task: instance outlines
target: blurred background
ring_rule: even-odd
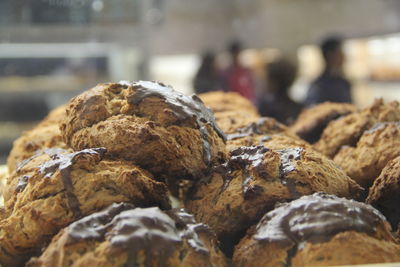
[[[286,70],[293,69],[284,77],[294,76],[283,84],[290,99],[297,104],[304,105],[310,85],[327,69],[320,48],[321,42],[330,36],[336,36],[339,40],[344,59],[340,72],[351,85],[351,101],[360,107],[370,104],[375,97],[382,97],[387,100],[400,99],[400,0],[340,0],[332,1],[310,0],[98,0],[0,0],[0,164],[4,163],[13,141],[23,131],[31,128],[51,110],[83,91],[101,82],[127,80],[157,80],[171,85],[176,89],[187,94],[204,91],[203,87],[211,89],[226,89],[218,80],[220,76],[224,76],[232,63],[232,43],[238,44],[237,55],[241,65],[251,75],[253,95],[249,98],[256,103],[268,89],[268,79],[274,80],[272,69],[280,71],[274,64],[268,73],[268,65],[275,62],[285,62]],[[205,63],[206,55],[211,56],[211,62]],[[215,78],[216,83],[208,83]]]

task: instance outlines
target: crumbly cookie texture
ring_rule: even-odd
[[[385,104],[382,99],[378,99],[370,106],[358,112],[352,113],[346,116],[330,122],[323,132],[319,141],[314,146],[317,150],[331,158],[333,158],[342,146],[355,146],[363,133],[377,123],[382,122],[391,122],[400,121],[400,106],[399,102],[395,101]]]
[[[235,110],[237,111],[230,111],[216,112],[214,115],[216,119],[216,121],[219,126],[226,134],[230,134],[235,132],[238,128],[241,128],[246,126],[251,123],[256,122],[260,117],[257,115],[247,113],[240,110]]]
[[[400,155],[400,122],[386,122],[377,124],[367,131],[365,131],[357,143],[356,147],[343,147],[335,157],[334,160],[349,176],[365,188],[369,188],[373,184],[374,180],[378,177],[382,170],[390,160]]]
[[[66,106],[62,105],[49,113],[47,117],[40,122],[36,127],[22,134],[22,136],[15,140],[13,144],[13,147],[7,159],[7,164],[10,174],[17,168],[19,163],[24,160],[29,158],[39,151],[42,150],[55,147],[62,148],[67,148],[67,146],[64,142],[59,129],[59,122],[64,118],[65,114],[65,110]]]
[[[227,150],[231,151],[242,146],[252,146],[263,145],[272,149],[281,149],[293,147],[300,147],[312,149],[312,146],[308,143],[289,131],[288,127],[276,121],[275,119],[267,117],[263,117],[243,127],[235,129],[234,133],[227,134]]]
[[[65,266],[136,266],[140,267],[161,266],[205,266],[227,266],[225,257],[219,249],[216,237],[207,225],[195,222],[193,216],[180,209],[176,209],[164,212],[157,208],[135,208],[127,203],[114,204],[102,211],[83,218],[75,222],[61,231],[53,240],[40,257],[32,259],[26,266],[46,266],[50,267]]]
[[[265,214],[258,224],[249,230],[246,235],[236,247],[233,259],[235,266],[331,266],[353,264],[392,262],[400,261],[400,247],[390,233],[390,226],[383,215],[369,205],[362,203],[322,193],[317,193],[312,195],[302,197],[292,202],[278,205],[275,209]]]
[[[400,222],[400,205],[399,207],[400,199],[400,157],[396,157],[396,158],[389,162],[382,171],[378,178],[374,182],[373,186],[370,188],[368,197],[366,202],[372,205],[380,211],[383,212],[382,213],[392,225],[392,229],[397,229]],[[400,231],[400,227],[398,230]]]
[[[48,152],[31,159],[17,171],[9,177],[7,184],[7,193],[4,219],[0,221],[0,264],[11,266],[21,264],[33,254],[37,253],[59,230],[83,216],[88,215],[104,208],[115,202],[128,202],[140,207],[157,206],[164,208],[170,208],[166,185],[155,180],[151,174],[125,161],[103,159],[106,152],[104,148],[94,148],[71,153],[58,151],[53,153]]]
[[[201,100],[195,95],[188,97],[161,83],[140,81],[131,83],[127,82],[100,84],[95,87],[72,99],[67,108],[67,115],[60,128],[65,141],[70,146],[76,150],[93,147],[105,147],[111,157],[131,161],[156,174],[175,178],[194,179],[202,174],[207,168],[225,157],[224,133],[218,127],[211,111],[205,107]]]
[[[314,106],[310,108],[304,109],[300,114],[294,124],[290,126],[290,131],[307,141],[307,142],[314,143],[318,141],[323,131],[329,123],[331,121],[340,118],[340,117],[357,111],[357,109],[353,104],[343,103],[325,102]]]
[[[206,106],[210,108],[215,113],[230,111],[236,111],[240,110],[241,111],[255,116],[259,116],[257,109],[249,100],[239,94],[235,92],[212,91],[212,92],[203,93],[198,95],[201,100],[203,101]]]
[[[222,165],[215,167],[209,179],[198,184],[193,191],[186,202],[186,208],[196,216],[197,220],[208,223],[221,239],[226,241],[223,245],[229,249],[240,235],[250,226],[258,221],[265,212],[272,209],[276,203],[296,199],[302,196],[322,191],[328,193],[350,198],[357,196],[360,192],[361,188],[330,160],[317,152],[299,147],[274,150],[261,146],[254,146],[250,147],[242,147],[232,151],[230,159]]]

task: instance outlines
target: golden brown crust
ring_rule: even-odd
[[[254,242],[251,236],[246,235],[235,248],[233,259],[233,266],[242,267],[246,266],[253,267],[257,267],[261,266],[266,267],[287,266],[288,251],[293,247],[291,245],[287,245],[274,243],[268,243]]]
[[[369,130],[364,132],[357,144],[356,147],[343,147],[337,154],[333,160],[353,179],[365,188],[369,188],[385,166],[390,160],[400,155],[399,144],[400,146],[400,124],[395,122],[389,122],[385,123],[379,123]]]
[[[222,238],[234,236],[247,228],[261,218],[264,212],[272,209],[276,203],[295,199],[303,195],[307,195],[316,192],[324,192],[350,198],[356,196],[360,191],[360,187],[330,160],[315,151],[302,148],[289,148],[281,150],[271,150],[261,147],[244,147],[232,152],[231,160],[221,166],[216,168],[210,176],[210,180],[199,185],[191,197],[186,203],[186,208],[196,216],[197,220],[207,223]]]
[[[278,149],[292,148],[297,147],[306,148],[310,150],[313,150],[312,146],[307,142],[296,137],[289,136],[285,134],[274,134],[270,135],[255,135],[249,136],[227,141],[227,148],[229,152],[242,146],[262,145],[271,149],[280,150]]]
[[[314,146],[316,149],[329,157],[333,158],[342,146],[354,146],[357,142],[365,130],[369,129],[375,124],[379,122],[392,121],[400,121],[400,107],[399,102],[395,101],[385,104],[382,99],[378,99],[369,107],[362,110],[362,111],[353,113],[329,123],[323,132],[319,141]]]
[[[370,188],[368,197],[366,202],[372,205],[382,212],[391,224],[394,231],[397,228],[400,222],[400,205],[399,207],[400,199],[400,157],[396,157],[387,164],[379,176],[374,182],[373,186]]]
[[[390,233],[390,226],[382,215],[370,205],[321,193],[317,193],[277,206],[273,211],[266,213],[257,225],[249,229],[246,235],[235,248],[233,262],[235,266],[331,266],[353,264],[395,262],[400,260],[400,247]]]
[[[227,150],[231,151],[242,146],[252,146],[263,145],[266,147],[273,149],[281,149],[293,147],[300,147],[312,149],[312,146],[289,131],[288,127],[276,121],[275,119],[267,117],[263,117],[243,127],[235,129],[233,133],[227,135]]]
[[[67,105],[65,104],[62,105],[56,108],[49,112],[49,114],[37,125],[40,126],[45,126],[51,124],[59,124],[61,120],[65,117],[66,113],[66,109]]]
[[[66,119],[61,125],[61,130],[66,143],[76,150],[92,147],[106,147],[111,157],[129,160],[155,173],[178,178],[189,178],[199,176],[212,163],[224,157],[225,145],[220,133],[213,121],[212,115],[196,97],[189,98],[162,84],[147,82],[140,82],[136,83],[120,83],[100,84],[71,100],[68,106]],[[150,91],[155,87],[158,91]]]
[[[199,94],[199,98],[201,98],[206,106],[208,106],[214,113],[215,118],[217,123],[222,130],[227,134],[233,133],[239,128],[244,127],[253,122],[256,122],[260,117],[256,107],[247,99],[235,92],[230,92],[214,91],[216,92],[211,92]]]
[[[239,128],[245,127],[251,123],[255,122],[261,117],[239,110],[235,110],[237,111],[228,111],[218,112],[214,113],[215,118],[217,123],[222,130],[227,134],[229,134],[233,133]]]
[[[328,242],[319,244],[314,244],[308,243],[293,257],[291,266],[330,266],[347,265],[366,264],[379,263],[400,262],[400,246],[390,241],[377,239],[366,234],[351,231],[338,234]]]
[[[303,249],[298,251],[295,256],[289,257],[291,246],[272,243],[256,243],[249,236],[242,240],[235,250],[233,261],[234,266],[263,266],[268,267],[283,266],[287,266],[289,259],[292,267],[315,266],[330,266],[381,263],[396,262],[400,261],[400,246],[392,242],[384,240],[379,240],[363,233],[351,232],[345,232],[337,234],[330,242],[316,244],[306,243]]]
[[[203,93],[198,95],[202,100],[206,106],[210,108],[215,113],[230,111],[240,111],[247,114],[255,116],[259,116],[257,109],[250,101],[239,94],[235,92],[212,91],[214,92]]]
[[[169,204],[166,186],[154,180],[151,174],[125,161],[114,161],[102,159],[103,149],[88,149],[88,150],[72,153],[60,153],[53,155],[43,154],[26,163],[20,170],[9,177],[8,184],[10,194],[6,203],[6,217],[0,223],[0,263],[9,266],[23,262],[33,253],[37,252],[59,230],[82,216],[95,212],[115,202],[129,202],[139,206],[150,206],[157,205],[168,208]]]
[[[295,123],[290,127],[290,131],[307,141],[311,143],[315,143],[320,137],[323,131],[330,121],[334,120],[340,117],[357,111],[357,109],[353,104],[343,103],[325,102],[303,110],[298,117]]]
[[[105,212],[127,204],[114,204],[106,210],[84,218],[63,229],[53,240],[40,257],[31,259],[27,266],[46,266],[50,267],[73,266],[139,266],[143,267],[158,266],[200,266],[204,267],[213,266],[228,266],[225,257],[217,247],[218,243],[214,234],[205,225],[196,223],[189,215],[183,211],[176,212],[172,210],[165,213],[156,208],[138,209],[125,209],[113,215]],[[178,214],[186,216],[190,221],[184,223]],[[105,214],[100,221],[94,218],[101,214]],[[170,217],[170,214],[178,216],[178,218]],[[126,229],[119,229],[123,224]],[[96,223],[95,227],[91,226]]]
[[[62,105],[49,113],[47,117],[40,122],[35,128],[22,134],[22,136],[15,140],[13,144],[13,147],[8,157],[7,161],[7,165],[10,173],[14,171],[17,167],[18,163],[34,155],[38,151],[44,149],[56,147],[63,148],[67,147],[63,140],[60,132],[58,123],[64,118],[66,105]]]

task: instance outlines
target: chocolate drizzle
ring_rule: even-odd
[[[232,173],[236,170],[243,170],[243,176],[242,191],[245,197],[245,198],[250,197],[255,193],[258,194],[261,188],[252,186],[250,182],[254,179],[252,175],[248,169],[251,167],[257,170],[261,165],[264,158],[264,153],[270,150],[263,146],[252,146],[248,147],[241,147],[231,151],[231,156],[229,160],[214,170],[223,175],[224,179],[224,183],[222,188],[220,194],[227,189],[233,177]]]
[[[166,213],[175,220],[175,224],[177,228],[180,232],[180,236],[187,241],[189,245],[196,251],[205,255],[210,255],[208,250],[200,239],[197,233],[204,232],[209,234],[212,238],[216,238],[215,235],[207,225],[202,223],[197,223],[194,218],[194,216],[188,213],[183,209],[174,209]]]
[[[212,111],[206,107],[199,97],[193,95],[190,97],[184,95],[176,91],[171,87],[161,83],[146,81],[142,81],[130,83],[124,81],[119,84],[126,86],[133,86],[135,93],[127,98],[130,104],[137,105],[147,98],[152,97],[157,97],[163,99],[168,104],[172,111],[179,121],[185,121],[194,119],[203,139],[203,155],[204,161],[208,166],[211,161],[211,156],[209,134],[206,125],[210,124],[219,136],[224,140],[226,140],[226,136],[216,124]]]
[[[296,169],[294,165],[293,166],[292,161],[301,159],[301,154],[303,150],[303,148],[302,148],[296,147],[298,148],[289,148],[276,151],[279,153],[280,157],[280,164],[279,168],[280,174],[280,178],[282,182],[282,184],[286,186],[288,190],[291,197],[293,198],[297,198],[301,196],[301,195],[296,189],[296,184],[294,180],[286,178],[286,175]]]
[[[55,155],[67,152],[68,151],[62,148],[48,148],[50,149],[46,149],[38,150],[35,154],[28,158],[22,161],[17,164],[16,173],[18,173],[30,162],[35,158],[39,157],[46,154],[50,157],[54,157]],[[20,193],[21,192],[25,189],[31,176],[25,175],[22,176],[18,178],[18,182],[16,188],[16,192]]]
[[[125,203],[114,203],[102,211],[93,214],[85,217],[73,223],[67,228],[68,234],[68,238],[67,245],[76,243],[80,242],[84,240],[102,240],[107,230],[108,223],[110,223],[114,217],[120,213],[125,210],[133,209],[135,207],[131,204]]]
[[[260,194],[263,192],[263,188],[256,185],[252,185],[252,181],[254,180],[252,173],[257,172],[260,176],[264,175],[259,170],[264,158],[265,153],[270,150],[262,145],[258,146],[250,146],[248,147],[244,146],[231,151],[231,156],[228,161],[214,168],[214,172],[221,174],[223,176],[224,182],[218,195],[222,194],[228,187],[234,177],[233,172],[240,169],[243,173],[242,191],[246,199]],[[295,170],[295,165],[293,165],[293,161],[301,159],[301,155],[303,148],[298,147],[296,148],[289,148],[275,151],[280,155],[279,177],[283,185],[286,186],[292,198],[297,198],[302,195],[298,192],[297,193],[295,180],[286,178],[287,174]]]
[[[74,192],[74,189],[70,175],[71,169],[75,161],[76,157],[86,154],[93,154],[102,156],[106,152],[105,148],[95,148],[93,149],[87,149],[80,151],[72,153],[62,154],[58,154],[58,150],[54,150],[43,152],[47,154],[51,152],[50,156],[51,160],[47,161],[39,166],[39,173],[45,178],[49,178],[58,170],[60,171],[61,179],[63,183],[69,207],[71,210],[75,218],[81,217],[80,204]],[[16,187],[17,192],[22,192],[25,188],[29,180],[29,176],[23,176],[18,180],[17,189]]]
[[[63,153],[68,151],[62,148],[49,148],[47,149],[38,150],[35,154],[28,158],[18,163],[17,166],[16,171],[17,173],[31,161],[35,158],[45,154],[49,155],[51,157],[57,154]]]
[[[300,245],[304,242],[318,243],[327,241],[340,232],[349,231],[363,232],[369,234],[373,234],[376,230],[377,225],[385,220],[384,216],[378,211],[371,206],[363,203],[345,199],[323,193],[314,193],[316,194],[302,197],[289,203],[280,204],[272,211],[265,214],[256,227],[256,232],[253,237],[254,239],[269,242],[276,242],[288,245]]]
[[[227,135],[227,140],[233,140],[249,136],[258,135],[265,135],[269,133],[276,133],[284,130],[282,126],[281,126],[274,120],[270,118],[261,118],[255,122],[252,123],[247,126],[240,128],[236,130],[236,133],[230,134]],[[271,126],[269,125],[267,124],[271,124]]]
[[[53,175],[55,171],[59,170],[60,172],[62,181],[64,186],[65,192],[68,202],[69,207],[74,215],[75,218],[81,217],[80,205],[79,201],[74,193],[74,189],[70,175],[71,169],[75,161],[76,157],[87,154],[92,155],[98,155],[102,156],[106,152],[106,148],[95,148],[91,149],[86,149],[76,152],[65,154],[56,154],[52,156],[52,160],[46,162],[39,167],[39,171],[45,178],[49,178]]]
[[[134,209],[132,205],[123,203],[119,204],[113,204],[103,211],[93,214],[71,224],[68,228],[68,244],[73,244],[78,242],[91,240],[102,241],[106,240],[110,243],[111,249],[122,249],[128,252],[128,261],[125,266],[135,266],[135,263],[138,259],[138,253],[143,251],[145,256],[145,266],[151,266],[154,261],[160,264],[165,263],[175,250],[185,242],[196,251],[204,255],[209,255],[209,251],[199,237],[198,233],[206,231],[212,233],[206,225],[196,223],[192,215],[188,214],[182,209],[174,209],[163,213],[159,208],[136,208]]]
[[[276,151],[279,153],[280,157],[281,164],[280,165],[280,176],[284,176],[291,172],[295,170],[295,166],[292,163],[293,160],[300,160],[301,156],[301,151],[302,153],[303,149],[298,147],[296,148],[289,148]]]
[[[16,192],[20,193],[21,192],[25,189],[31,176],[25,175],[22,176],[18,178],[18,182],[16,188]]]

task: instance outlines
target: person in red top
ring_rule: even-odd
[[[222,84],[224,91],[229,91],[236,92],[254,102],[256,97],[255,86],[251,70],[241,65],[239,57],[242,47],[240,41],[232,41],[229,46],[228,49],[231,56],[231,64],[223,73]]]

